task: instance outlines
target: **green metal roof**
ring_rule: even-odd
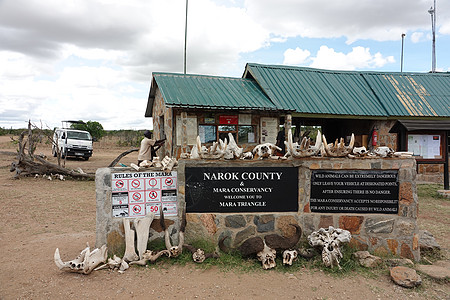
[[[294,110],[301,113],[314,114],[348,115],[371,116],[386,116],[386,111],[369,87],[367,83],[359,73],[353,72],[332,71],[297,67],[252,64],[248,64],[246,68],[246,76],[250,74],[278,107],[288,110]]]
[[[450,117],[450,73],[398,73],[343,71],[324,70],[298,67],[251,64],[247,64],[245,72],[243,77],[254,79],[279,109],[290,110],[304,114],[386,117],[411,117]]]
[[[149,97],[149,102],[147,107],[146,116],[151,116],[151,107],[152,109],[156,89],[155,82],[161,92],[166,105],[170,107],[183,107],[209,109],[248,110],[277,110],[277,108],[264,93],[254,80],[242,78],[221,77],[213,76],[184,74],[164,73],[153,73],[153,81]]]
[[[369,73],[363,72],[362,74],[387,111],[388,115],[394,117],[410,116],[419,117],[450,117],[450,73]]]

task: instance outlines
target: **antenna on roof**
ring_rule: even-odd
[[[428,12],[431,16],[432,28],[432,68],[431,72],[434,73],[436,72],[436,64],[435,45],[435,36],[436,16],[436,0],[434,0],[434,6],[429,9]]]
[[[185,36],[184,53],[184,74],[186,74],[186,59],[187,41],[187,29],[188,11],[188,0],[186,0],[186,10],[185,27]]]
[[[404,38],[406,34],[402,33],[401,38],[402,36],[402,40],[401,55],[401,72],[403,72],[403,60],[404,44]]]

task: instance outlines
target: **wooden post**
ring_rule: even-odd
[[[187,128],[187,112],[181,112],[181,130],[182,142],[181,140],[182,148],[182,153],[187,153],[187,135],[188,137]]]
[[[288,136],[288,132],[291,130],[292,124],[292,116],[291,114],[287,114],[285,117],[285,125],[284,123],[285,129],[285,134],[286,138]]]

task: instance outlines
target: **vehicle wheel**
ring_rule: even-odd
[[[89,160],[89,157],[84,157],[84,160],[87,161]]]

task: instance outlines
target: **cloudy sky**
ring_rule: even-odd
[[[151,128],[151,119],[144,116],[153,71],[182,73],[185,29],[185,0],[0,0],[0,128],[25,128],[27,120],[51,128],[61,125],[60,120],[98,121],[107,129],[138,129]],[[190,0],[188,12],[187,73],[241,77],[246,63],[281,64],[327,69],[350,70],[400,71],[401,34],[405,32],[403,70],[409,72],[428,72],[431,68],[431,17],[428,12],[434,0],[219,0]],[[437,0],[436,49],[438,71],[450,71],[450,0]]]

